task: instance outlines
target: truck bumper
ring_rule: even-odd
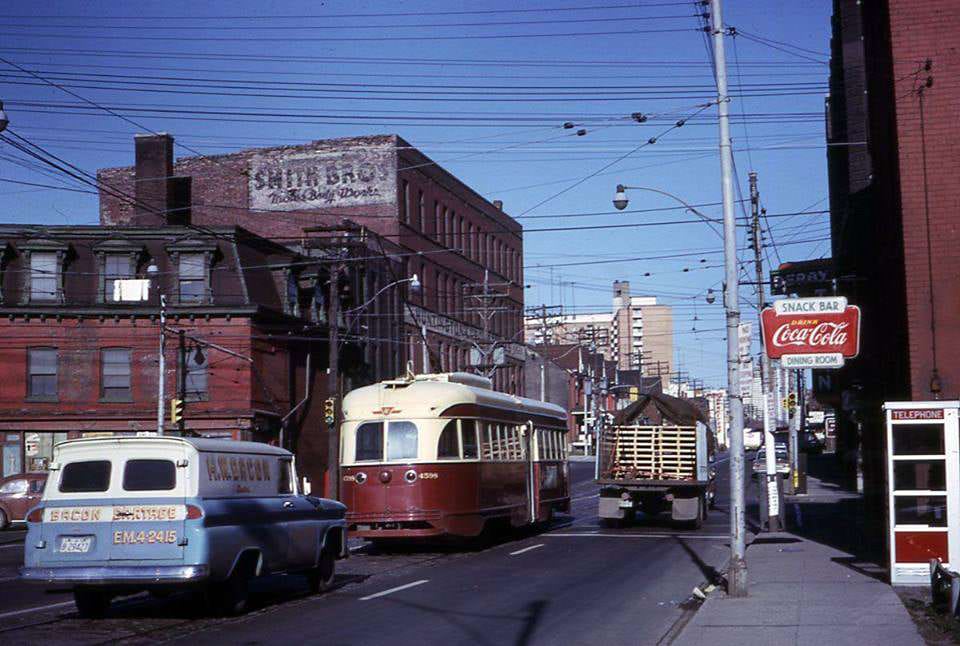
[[[88,567],[25,567],[20,569],[20,575],[23,581],[38,583],[58,583],[92,585],[161,584],[201,582],[209,577],[209,567],[205,565],[183,565],[179,566],[110,566]]]

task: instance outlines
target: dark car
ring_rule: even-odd
[[[37,505],[40,501],[47,478],[47,473],[28,473],[11,476],[0,480],[0,530],[6,529],[12,522],[23,522],[29,509]]]

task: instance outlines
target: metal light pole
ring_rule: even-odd
[[[157,436],[164,436],[165,396],[165,333],[166,311],[166,300],[160,286],[160,274],[157,266],[152,264],[147,268],[147,273],[156,287],[159,297],[159,338],[158,361],[158,391],[157,414]]]
[[[747,595],[747,571],[745,553],[743,410],[739,379],[739,328],[740,318],[738,292],[738,282],[732,170],[733,166],[732,147],[729,130],[729,99],[727,87],[723,21],[720,0],[711,0],[712,32],[718,107],[723,215],[725,273],[725,302],[727,325],[727,366],[730,421],[731,525],[731,553],[727,578],[729,596],[739,597]]]

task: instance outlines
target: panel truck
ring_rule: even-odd
[[[638,510],[649,516],[655,516],[670,509],[673,522],[699,528],[713,503],[715,492],[715,472],[711,465],[714,459],[715,439],[706,421],[706,415],[690,400],[683,400],[659,394],[645,395],[617,414],[612,424],[602,430],[597,452],[597,482],[600,487],[599,500],[599,518],[608,525],[617,525],[633,520]]]

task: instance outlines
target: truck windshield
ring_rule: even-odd
[[[176,468],[172,460],[152,459],[135,459],[127,461],[124,469],[123,488],[127,491],[161,491],[174,489],[176,485]]]
[[[97,460],[93,461],[83,461],[69,463],[64,467],[59,486],[60,491],[66,493],[97,492],[104,492],[109,490],[111,462],[104,460]]]

